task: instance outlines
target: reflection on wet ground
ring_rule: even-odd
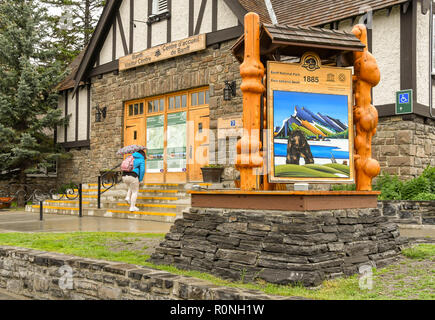
[[[121,219],[98,217],[91,217],[87,216],[80,218],[77,216],[46,214],[44,216],[44,221],[39,221],[39,213],[34,213],[19,211],[6,211],[0,210],[0,233],[11,232],[121,232],[144,233],[167,233],[173,223],[168,223],[130,219]]]

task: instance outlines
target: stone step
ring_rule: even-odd
[[[112,218],[135,219],[151,221],[167,222],[170,223],[174,222],[177,217],[181,217],[183,213],[173,212],[163,212],[155,211],[143,210],[136,212],[131,212],[127,209],[99,209],[86,207],[82,207],[82,216],[88,216],[105,217]],[[72,215],[79,216],[79,208],[72,207],[56,206],[44,206],[43,213],[46,214],[55,214]],[[27,212],[40,212],[40,208],[39,205],[29,205],[25,207]]]
[[[139,196],[149,196],[172,197],[176,197],[180,198],[183,197],[187,197],[188,195],[185,191],[181,192],[178,190],[164,190],[154,189],[156,190],[148,189],[140,189],[139,192]],[[120,196],[125,198],[126,194],[127,194],[127,190],[113,190],[111,189],[101,194],[103,195],[101,196]],[[86,196],[98,195],[98,190],[94,189],[84,189],[83,191],[83,195]]]
[[[167,203],[152,203],[141,201],[136,203],[136,207],[143,208],[148,208],[152,211],[164,211],[168,210],[176,212],[177,211],[184,210],[185,208],[190,206],[190,203],[179,204]],[[79,208],[79,201],[66,201],[48,200],[43,202],[43,206],[54,206],[59,207],[59,206],[71,208]],[[116,202],[111,201],[109,202],[101,202],[101,209],[119,209],[125,207],[129,207],[129,205],[126,201],[122,201]],[[82,203],[82,207],[97,208],[98,204],[97,201],[83,201]],[[34,205],[39,207],[39,204],[35,204]]]

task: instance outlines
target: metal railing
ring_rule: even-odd
[[[101,209],[101,195],[103,194],[121,182],[122,178],[122,172],[118,170],[115,169],[117,169],[121,166],[121,162],[120,164],[106,172],[98,177],[98,192],[97,203],[98,209]]]
[[[48,200],[60,200],[64,199],[71,200],[79,200],[79,217],[81,218],[83,215],[83,188],[81,183],[77,184],[75,183],[68,186],[70,187],[65,190],[59,193],[57,189],[52,189],[48,192],[44,192],[36,188],[31,194],[27,194],[26,190],[21,189],[12,194],[9,186],[7,191],[0,190],[0,196],[4,195],[9,200],[2,202],[9,205],[13,202],[17,201],[19,196],[22,195],[26,204],[29,202],[35,203],[39,203],[40,211],[40,220],[43,221],[43,216],[44,202]]]

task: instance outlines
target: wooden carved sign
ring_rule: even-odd
[[[152,63],[168,59],[206,49],[206,34],[202,34],[195,36],[189,38],[161,45],[136,53],[123,57],[119,59],[119,70],[121,71]]]
[[[354,182],[353,141],[353,126],[352,107],[353,103],[352,88],[352,71],[348,68],[323,66],[319,57],[316,53],[308,52],[301,57],[301,62],[297,64],[273,62],[269,61],[267,69],[268,97],[268,128],[272,128],[269,140],[268,156],[269,160],[269,182],[274,183],[305,182]]]

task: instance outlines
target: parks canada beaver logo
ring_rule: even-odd
[[[316,56],[312,55],[308,55],[304,57],[302,67],[308,70],[309,71],[316,71],[314,70],[320,69],[319,62]]]

